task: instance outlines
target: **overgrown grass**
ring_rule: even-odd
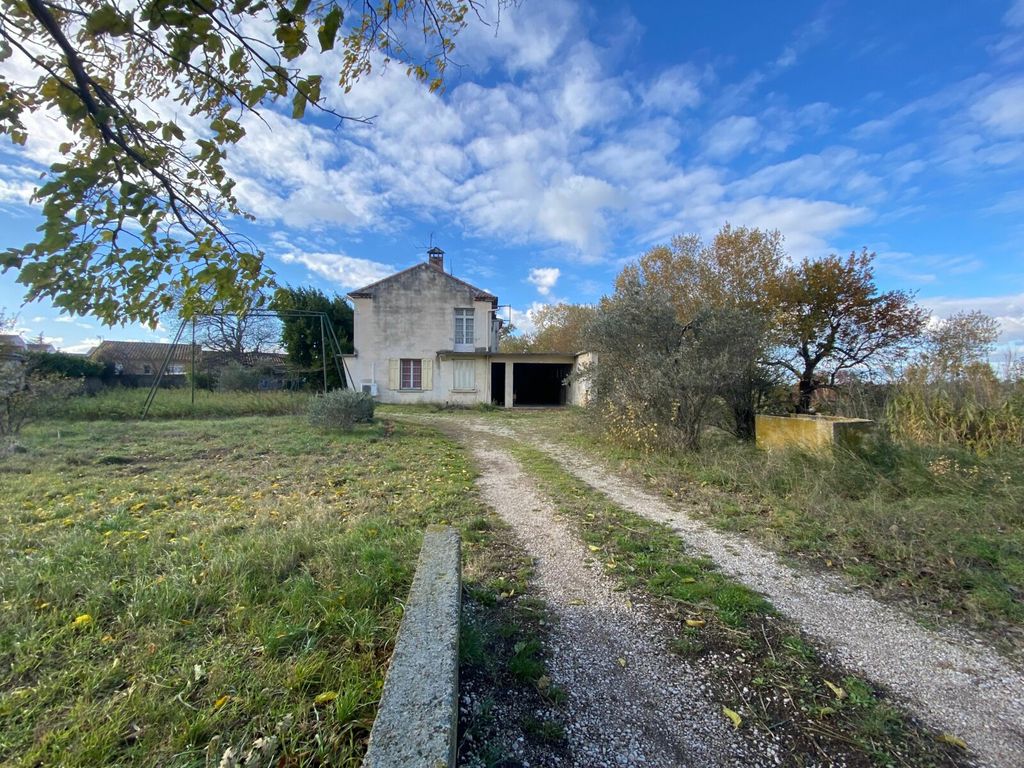
[[[456,445],[432,431],[408,425],[372,424],[345,435],[322,435],[297,418],[113,423],[45,423],[26,429],[20,439],[27,452],[10,455],[0,466],[0,764],[82,766],[112,765],[216,766],[229,748],[239,756],[271,743],[277,765],[357,765],[363,753],[424,528],[429,523],[479,519],[472,468]],[[466,540],[470,556],[484,534],[478,530]]]
[[[149,419],[214,418],[293,415],[304,413],[310,394],[285,391],[247,392],[226,392],[197,390],[193,405],[189,388],[159,389],[148,415]],[[149,389],[118,387],[106,390],[94,396],[79,396],[51,405],[47,414],[51,419],[67,421],[136,420],[140,418]]]
[[[926,766],[968,764],[964,752],[906,718],[880,692],[863,679],[843,673],[827,664],[793,625],[780,618],[761,596],[720,574],[709,560],[688,555],[679,537],[668,528],[620,508],[563,469],[544,453],[517,443],[510,448],[529,473],[536,477],[558,508],[578,530],[608,574],[627,587],[646,591],[664,604],[669,621],[677,627],[676,652],[695,658],[721,678],[715,694],[723,706],[739,714],[746,726],[774,733],[785,765],[800,765],[822,761],[850,765]]]
[[[531,423],[549,434],[599,456],[672,497],[680,497],[716,526],[746,534],[777,550],[843,575],[879,594],[924,609],[918,614],[927,621],[949,616],[986,635],[1008,652],[1024,647],[1024,451],[1008,450],[983,456],[956,449],[907,448],[874,438],[860,450],[815,454],[798,451],[766,452],[725,438],[711,442],[703,452],[637,452],[606,441],[584,413],[554,411]]]

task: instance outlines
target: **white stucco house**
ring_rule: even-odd
[[[428,253],[428,260],[347,294],[354,306],[353,354],[344,356],[346,374],[353,385],[385,403],[479,404],[492,403],[506,407],[581,404],[587,399],[583,384],[569,380],[569,375],[589,357],[571,351],[563,354],[500,354],[497,347],[501,326],[497,297],[444,271],[444,251],[433,247]]]

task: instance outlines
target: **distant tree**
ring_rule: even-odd
[[[584,337],[589,324],[593,322],[598,309],[592,305],[559,303],[542,306],[535,311],[533,318],[536,327],[531,348],[534,352],[552,352],[575,353],[584,351],[585,344]]]
[[[236,312],[244,307],[245,296],[268,287],[262,253],[228,222],[241,214],[225,163],[229,149],[244,137],[247,119],[286,101],[290,117],[300,119],[309,107],[340,121],[348,118],[326,107],[328,87],[348,89],[370,69],[371,59],[400,62],[409,74],[438,90],[458,34],[482,10],[479,0],[369,0],[354,2],[294,0],[0,0],[0,62],[11,59],[0,80],[0,131],[18,145],[34,139],[26,114],[46,115],[66,129],[70,138],[55,155],[47,179],[37,192],[42,220],[38,241],[0,252],[0,268],[15,270],[30,299],[45,298],[69,312],[90,313],[111,324],[135,320],[152,323],[171,307],[173,284],[210,288]],[[322,71],[335,72],[324,84]]]
[[[853,252],[845,259],[833,255],[814,261],[807,259],[785,271],[775,290],[775,303],[779,312],[779,355],[770,362],[797,376],[799,389],[797,412],[809,413],[814,392],[823,388],[834,388],[844,371],[871,369],[904,356],[920,335],[926,320],[926,312],[914,304],[912,296],[904,291],[877,292],[872,265],[875,255],[864,249],[860,254]]]
[[[964,378],[973,364],[986,362],[999,335],[1000,326],[996,319],[980,311],[961,311],[931,324],[924,332],[924,347],[922,359],[930,378],[935,381],[959,380]]]
[[[263,314],[261,309],[266,302],[261,295],[251,295],[234,304],[217,299],[214,291],[209,288],[193,292],[192,298],[186,298],[184,289],[177,287],[171,290],[174,301],[172,308],[164,316],[164,322],[176,330],[181,322],[194,323],[195,343],[203,349],[219,353],[225,358],[241,363],[245,354],[265,352],[277,347],[280,339],[280,325],[276,318]],[[191,343],[191,329],[187,328],[188,336],[182,338],[184,342]]]
[[[352,352],[353,312],[342,296],[329,297],[319,289],[304,287],[281,287],[276,293],[272,303],[273,309],[286,310],[300,310],[325,313],[328,322],[334,330],[343,352]],[[320,321],[317,317],[281,317],[281,341],[292,364],[306,370],[323,369],[325,351],[323,347]],[[329,345],[326,351],[327,359],[328,387],[344,387],[346,382],[339,378]]]
[[[738,312],[743,316],[742,331],[729,358],[736,367],[720,393],[733,415],[735,435],[746,440],[754,437],[754,415],[759,403],[773,387],[775,376],[763,363],[776,338],[777,319],[771,297],[776,293],[785,260],[782,235],[778,232],[732,226],[726,223],[709,244],[694,234],[676,236],[669,245],[656,246],[641,256],[637,263],[626,267],[616,280],[617,288],[637,279],[652,290],[657,289],[675,311],[679,320],[685,323],[711,312],[722,318]],[[747,355],[738,354],[743,348]]]

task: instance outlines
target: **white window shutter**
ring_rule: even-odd
[[[389,359],[389,364],[388,387],[392,390],[400,390],[400,360],[392,358],[393,359]]]
[[[432,358],[423,358],[421,366],[421,386],[422,390],[428,391],[433,389],[432,378],[433,368],[432,364],[433,362]]]

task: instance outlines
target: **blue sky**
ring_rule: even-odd
[[[1024,350],[1024,0],[975,0],[971,2],[579,3],[568,0],[525,0],[518,9],[503,11],[499,25],[470,27],[459,39],[445,94],[430,94],[405,76],[402,66],[379,69],[348,93],[328,93],[329,104],[344,114],[377,116],[372,125],[334,125],[314,118],[298,124],[269,110],[228,157],[243,207],[257,216],[256,224],[234,223],[261,244],[279,280],[342,293],[423,259],[430,240],[445,249],[454,274],[498,295],[527,329],[530,309],[551,301],[593,302],[609,291],[622,264],[680,232],[712,234],[724,223],[781,229],[794,259],[868,247],[876,253],[879,286],[910,289],[938,316],[976,307],[1001,319],[1004,343]],[[30,237],[38,215],[27,197],[60,140],[60,130],[46,115],[36,115],[27,148],[0,145],[0,245],[22,244]],[[43,334],[65,349],[84,350],[100,338],[159,339],[166,329],[105,328],[92,318],[63,318],[46,303],[21,306],[23,293],[10,274],[0,277],[0,306],[19,313],[25,335]],[[312,55],[305,64],[330,80],[338,62]]]

